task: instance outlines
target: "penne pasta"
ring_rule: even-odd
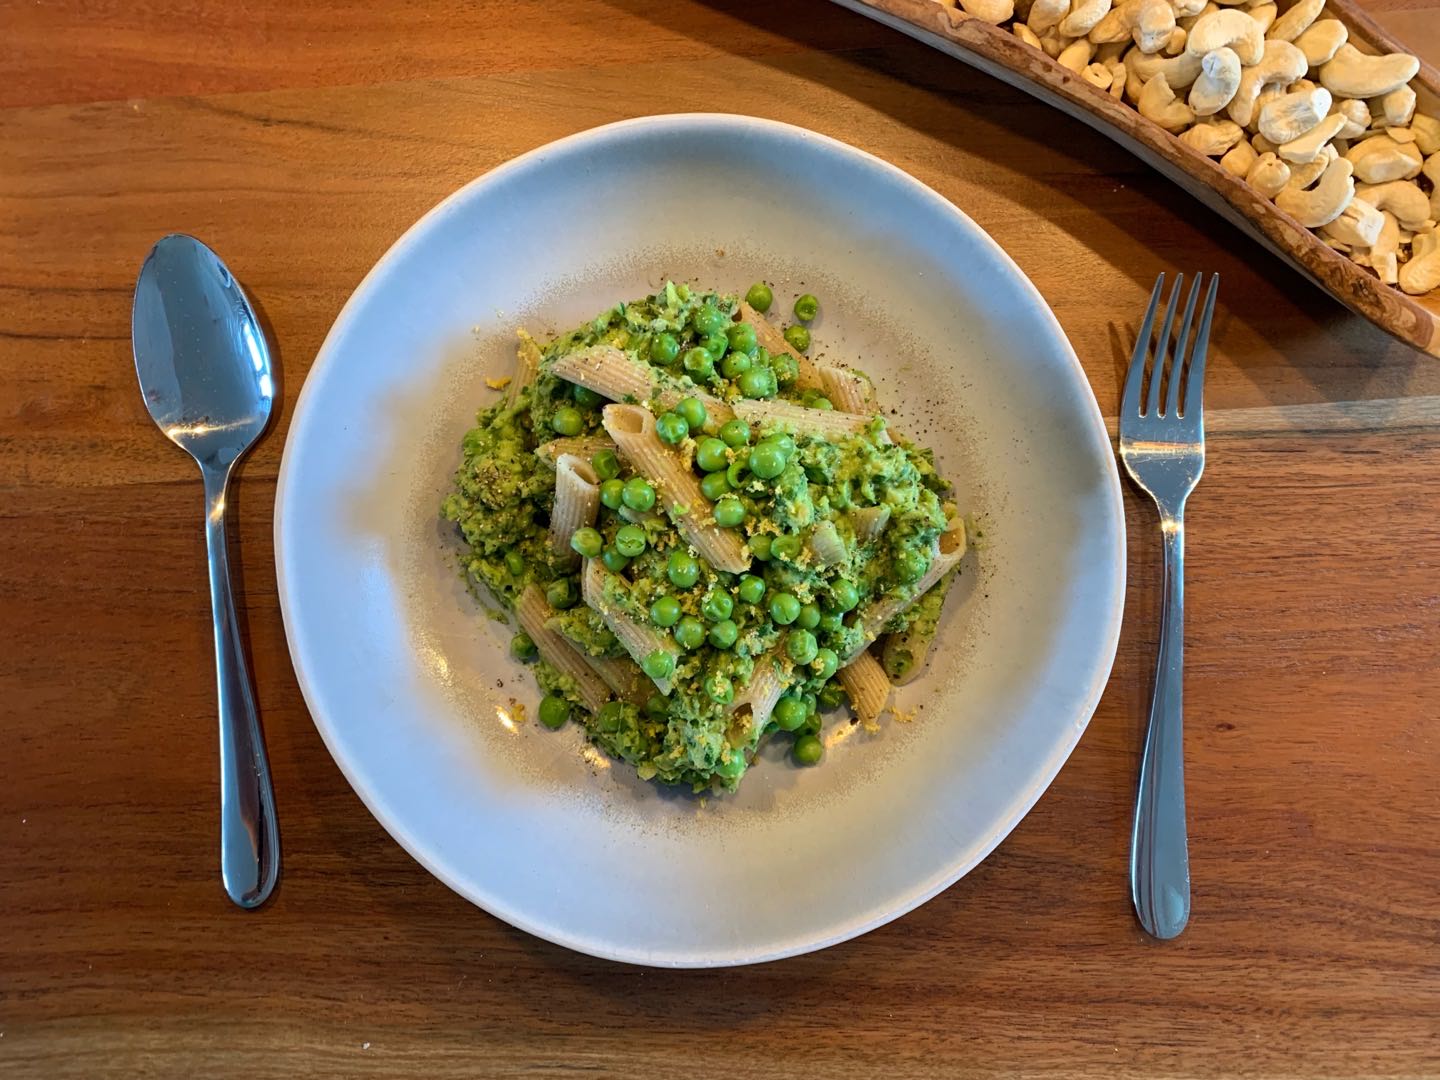
[[[571,454],[589,460],[602,450],[606,449],[615,450],[615,445],[613,440],[603,435],[580,436],[556,438],[537,447],[535,453],[543,461],[553,466],[562,454]]]
[[[552,551],[567,565],[574,565],[580,557],[570,547],[571,536],[579,529],[594,524],[599,507],[599,479],[589,460],[570,454],[561,454],[556,463],[555,497],[549,528],[549,538]]]
[[[684,385],[656,370],[650,365],[630,358],[617,347],[606,345],[599,345],[556,358],[550,365],[550,372],[565,380],[583,386],[608,399],[620,403],[643,403],[654,399],[662,410],[672,409],[685,397],[696,396],[706,406],[707,416],[722,424],[734,415],[730,407],[718,398],[694,387]]]
[[[673,659],[678,657],[679,649],[669,634],[662,633],[632,617],[606,596],[607,584],[629,588],[622,580],[610,574],[597,559],[588,559],[582,577],[582,595],[586,604],[598,613],[635,662],[639,664],[654,651],[667,652]],[[670,695],[672,684],[668,678],[652,680],[662,695]]]
[[[593,713],[598,711],[610,697],[610,689],[585,656],[560,634],[549,628],[548,623],[556,614],[537,587],[533,584],[526,587],[516,601],[515,612],[521,626],[534,642],[541,657],[561,674],[572,680],[585,707]]]
[[[542,358],[541,350],[529,333],[522,328],[517,331],[519,342],[517,349],[517,360],[515,372],[506,388],[506,402],[513,405],[518,399],[523,390],[533,383],[538,373]]]
[[[848,554],[847,546],[832,521],[823,521],[812,530],[808,543],[817,565],[827,566],[844,561]]]
[[[740,574],[751,566],[751,555],[740,534],[718,527],[714,521],[711,505],[683,457],[663,444],[656,433],[654,416],[642,406],[617,404],[604,408],[603,423],[619,450],[637,472],[649,479],[659,491],[663,508],[687,542],[717,570]]]
[[[742,300],[737,308],[743,322],[749,322],[755,329],[757,343],[771,354],[787,353],[797,361],[798,375],[793,387],[801,390],[821,387],[822,383],[816,366],[812,360],[795,350],[784,337],[783,332],[746,302]]]
[[[732,745],[744,745],[751,749],[756,748],[776,705],[786,688],[786,684],[772,655],[766,654],[757,658],[750,680],[743,694],[736,702],[733,716],[741,726],[731,725]]]
[[[887,595],[875,600],[861,612],[859,624],[864,632],[861,646],[843,660],[847,663],[875,640],[894,616],[906,610],[961,561],[966,551],[966,537],[963,519],[957,516],[950,522],[946,531],[940,535],[933,551],[930,567],[916,584],[912,593],[906,597]]]
[[[851,520],[858,540],[864,543],[872,542],[878,538],[888,524],[892,511],[889,505],[858,508],[851,512]]]
[[[886,635],[881,652],[882,665],[891,682],[897,685],[904,685],[914,680],[923,669],[939,623],[932,619],[927,619],[922,626],[914,626],[902,632]],[[944,598],[954,580],[954,576],[945,576],[931,588],[938,593],[938,603],[943,606]]]
[[[805,434],[831,440],[865,434],[870,428],[872,417],[834,411],[810,408],[793,403],[776,400],[769,401],[741,399],[733,403],[734,414],[747,422],[759,425],[781,426],[796,434]],[[874,435],[878,444],[889,445],[892,439],[882,425]]]
[[[852,660],[837,672],[837,677],[848,695],[852,709],[868,730],[875,730],[878,725],[878,719],[887,704],[891,691],[891,685],[881,665],[869,651],[861,650]]]
[[[868,377],[856,371],[832,366],[820,365],[817,369],[822,388],[826,397],[838,411],[854,414],[873,415],[879,411],[874,385]]]

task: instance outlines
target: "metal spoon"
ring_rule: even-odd
[[[139,275],[132,314],[132,339],[137,375],[150,414],[162,431],[200,464],[206,501],[206,528],[218,682],[221,777],[221,873],[227,895],[242,908],[256,908],[269,896],[277,879],[279,860],[278,832],[270,774],[233,602],[225,528],[226,491],[233,466],[263,433],[271,413],[274,389],[268,345],[263,330],[239,285],[215,253],[191,236],[174,234],[161,239],[149,253]]]

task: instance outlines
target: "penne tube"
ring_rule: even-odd
[[[656,433],[654,416],[646,409],[637,405],[616,404],[605,407],[603,421],[606,429],[615,441],[618,449],[635,470],[654,484],[662,500],[662,508],[674,523],[688,544],[716,569],[731,573],[741,573],[751,566],[751,555],[740,533],[721,528],[715,524],[711,505],[683,457],[663,444]]]
[[[571,454],[561,454],[556,463],[556,477],[555,496],[549,529],[549,537],[552,550],[567,565],[574,565],[580,557],[570,547],[571,536],[579,529],[594,524],[599,507],[598,477],[588,460]]]
[[[622,579],[614,578],[597,559],[588,559],[582,577],[582,593],[585,603],[599,615],[638,665],[654,651],[666,652],[674,659],[678,659],[679,649],[672,637],[634,619],[606,596],[607,584],[613,587],[616,582],[625,587]],[[671,680],[666,678],[652,680],[661,694],[668,696],[672,687]]]
[[[926,620],[923,627],[912,627],[902,632],[886,635],[881,652],[882,667],[894,685],[904,685],[914,680],[923,669],[938,626],[938,620]],[[938,601],[942,606],[954,576],[945,576],[931,588],[938,594]]]
[[[851,520],[858,540],[863,543],[872,542],[878,538],[888,524],[892,511],[889,505],[858,508],[851,512]]]
[[[797,361],[798,375],[794,385],[798,389],[821,388],[822,382],[816,366],[812,360],[795,350],[783,336],[783,332],[742,299],[738,308],[742,320],[751,324],[755,329],[757,343],[765,348],[770,354],[787,353]]]
[[[868,377],[856,371],[832,366],[820,365],[817,369],[822,388],[826,397],[838,411],[869,416],[876,414],[879,410],[874,385]]]
[[[733,402],[733,410],[736,416],[753,424],[785,427],[795,433],[812,435],[830,440],[865,435],[872,422],[872,417],[835,411],[810,408],[789,402],[774,400],[769,401],[741,399]],[[876,433],[876,441],[887,446],[892,440],[883,426]]]
[[[827,566],[844,561],[849,553],[847,547],[833,522],[827,520],[820,523],[812,530],[808,543],[812,554],[819,565]]]
[[[606,435],[586,435],[585,436],[561,437],[542,444],[534,452],[543,461],[553,466],[562,454],[571,454],[589,460],[602,450],[606,449],[615,450],[615,443]]]
[[[634,360],[618,348],[608,345],[597,345],[585,350],[559,357],[550,364],[550,371],[561,379],[583,386],[608,399],[620,403],[643,403],[654,399],[662,410],[672,409],[685,397],[696,396],[705,405],[707,416],[722,424],[734,416],[732,409],[718,398],[694,387],[684,385],[648,364]]]
[[[861,650],[851,661],[837,672],[837,677],[849,697],[852,710],[868,730],[874,730],[878,725],[878,719],[887,704],[891,690],[891,685],[881,665],[869,651]]]
[[[766,654],[756,659],[754,669],[744,692],[736,702],[730,732],[733,744],[743,744],[752,750],[756,747],[786,686],[778,664],[772,655]]]
[[[876,639],[893,617],[911,606],[960,562],[966,552],[966,537],[963,519],[957,516],[939,537],[932,555],[930,567],[916,584],[912,592],[906,598],[888,595],[874,601],[861,612],[859,625],[863,628],[864,634],[861,646],[841,661],[847,663]]]
[[[506,402],[513,405],[518,399],[523,390],[533,383],[538,373],[542,358],[541,350],[529,333],[522,328],[516,332],[519,339],[515,372],[506,388]]]
[[[598,712],[611,695],[609,687],[591,665],[586,657],[559,633],[549,628],[548,623],[556,614],[545,599],[539,588],[532,584],[523,591],[516,603],[515,612],[521,626],[534,642],[542,658],[559,672],[574,681],[583,704],[593,713]]]

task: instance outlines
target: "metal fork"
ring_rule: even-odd
[[[1185,815],[1182,714],[1184,507],[1204,468],[1203,380],[1219,275],[1211,277],[1192,344],[1189,334],[1205,275],[1197,275],[1187,299],[1179,331],[1172,344],[1171,331],[1185,275],[1177,275],[1152,352],[1152,333],[1166,275],[1157,278],[1137,339],[1124,390],[1119,421],[1120,455],[1133,481],[1153,498],[1158,508],[1164,544],[1164,584],[1154,690],[1138,785],[1130,864],[1132,899],[1140,922],[1147,932],[1160,939],[1176,938],[1185,927],[1190,912],[1190,882]]]

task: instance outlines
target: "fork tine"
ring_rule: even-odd
[[[1184,280],[1184,274],[1177,274],[1167,305],[1165,318],[1155,344],[1155,358],[1151,373],[1146,416],[1156,416],[1159,410],[1160,392],[1170,347],[1170,337],[1173,324],[1173,319]]]
[[[1167,387],[1167,398],[1164,415],[1173,418],[1178,413],[1180,390],[1184,369],[1190,350],[1190,333],[1195,306],[1204,281],[1204,275],[1201,273],[1196,275],[1187,299],[1169,373]]]
[[[1203,422],[1203,399],[1204,379],[1210,331],[1218,289],[1219,275],[1214,273],[1207,293],[1196,334],[1185,392],[1184,416],[1189,417],[1193,413],[1197,421]]]
[[[1140,410],[1140,396],[1148,350],[1165,276],[1162,272],[1156,279],[1151,298],[1138,333],[1122,397],[1121,416],[1139,415]]]

